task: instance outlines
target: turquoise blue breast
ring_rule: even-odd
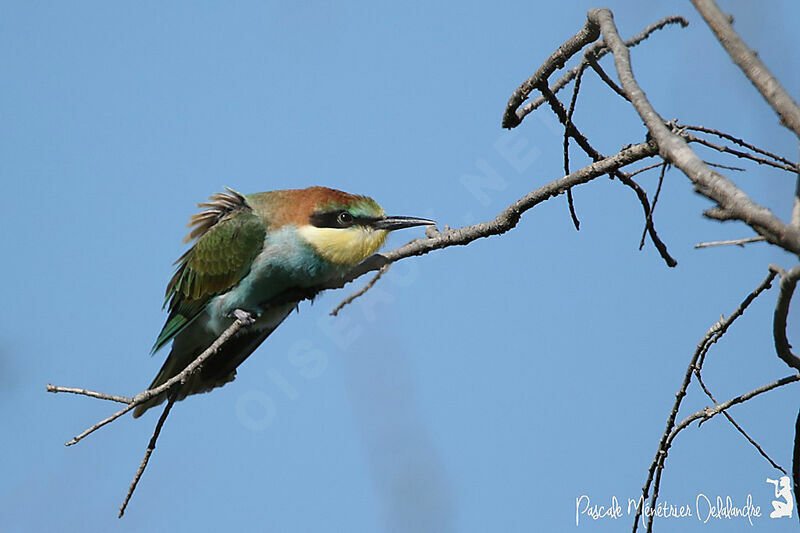
[[[287,226],[276,231],[270,231],[265,238],[264,249],[255,259],[248,275],[226,294],[222,296],[225,313],[237,309],[260,312],[261,304],[268,303],[271,298],[292,287],[309,287],[319,284],[344,273],[341,267],[327,261],[317,254],[314,249],[299,236],[295,226]]]

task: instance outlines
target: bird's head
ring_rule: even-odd
[[[302,219],[297,226],[299,234],[321,257],[330,262],[342,265],[356,265],[374,253],[384,244],[389,231],[410,227],[436,224],[428,219],[404,216],[387,216],[382,208],[371,198],[322,187],[312,187],[296,192],[302,196],[301,205]]]

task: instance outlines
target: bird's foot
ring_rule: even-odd
[[[232,317],[242,322],[246,326],[253,324],[256,320],[256,314],[240,309],[234,309],[231,313]]]

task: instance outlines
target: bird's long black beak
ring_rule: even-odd
[[[377,229],[381,229],[391,231],[410,227],[428,225],[436,225],[435,221],[427,219],[414,217],[402,216],[387,216],[373,222],[372,226]]]

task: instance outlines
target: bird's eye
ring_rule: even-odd
[[[337,215],[337,221],[341,226],[345,227],[351,225],[353,221],[353,217],[348,211],[343,211]]]

